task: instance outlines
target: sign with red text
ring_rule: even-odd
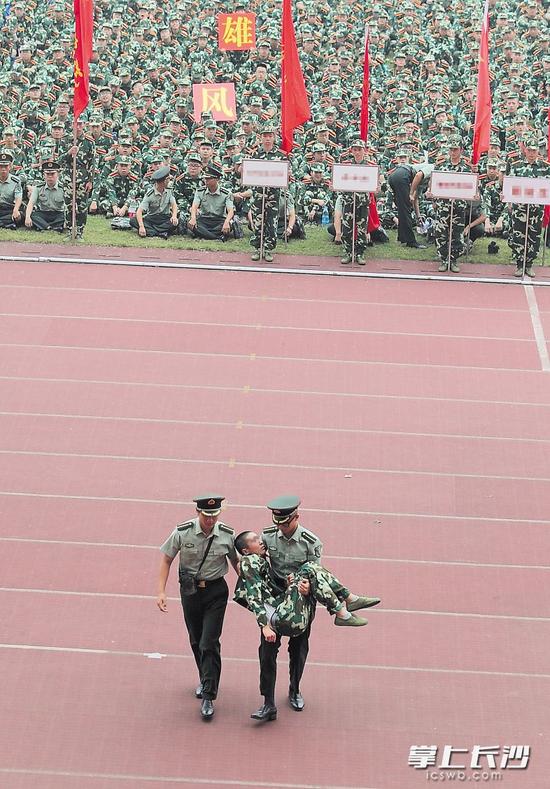
[[[236,13],[220,13],[217,18],[218,28],[218,45],[220,50],[240,51],[254,49],[256,46],[256,14],[251,12],[238,12]]]
[[[478,175],[474,173],[443,171],[434,171],[432,174],[429,190],[434,198],[441,198],[453,200],[457,199],[462,200],[472,200],[478,197]]]
[[[374,193],[378,191],[379,187],[379,170],[378,166],[349,164],[334,164],[332,172],[332,183],[331,188],[335,191],[347,192]]]
[[[198,124],[201,120],[201,113],[206,112],[210,112],[215,121],[236,121],[236,100],[234,83],[230,83],[201,83],[193,84],[193,95],[194,119]]]
[[[508,203],[514,203],[544,205],[550,204],[550,178],[535,178],[512,176],[505,176],[503,180],[502,195],[502,201]]]
[[[262,187],[287,188],[289,177],[289,161],[283,160],[244,159],[242,163],[242,185]]]

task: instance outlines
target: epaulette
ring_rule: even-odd
[[[275,533],[278,531],[278,527],[274,526],[270,527],[269,527],[263,530],[265,534],[270,534]]]
[[[189,521],[178,525],[177,528],[178,531],[183,531],[188,529],[194,526],[194,525],[193,521]]]
[[[224,187],[220,187],[220,193],[226,194],[230,194],[231,193],[228,189]]]
[[[302,536],[304,540],[311,544],[316,544],[317,540],[313,535],[305,530],[302,531]]]
[[[234,535],[234,530],[230,527],[222,523],[218,522],[218,526],[220,530],[229,534]]]

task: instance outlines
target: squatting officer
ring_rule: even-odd
[[[185,623],[189,634],[190,643],[198,669],[200,683],[195,692],[196,698],[202,698],[201,715],[205,720],[210,720],[214,714],[213,700],[217,697],[221,669],[220,638],[228,597],[228,587],[224,577],[228,570],[227,558],[237,572],[238,564],[234,543],[234,531],[218,519],[224,497],[217,495],[204,495],[195,499],[197,516],[177,526],[161,547],[162,554],[159,572],[157,604],[161,611],[167,611],[166,585],[172,562],[179,551],[179,566],[181,599]],[[194,579],[195,591],[189,594],[188,583],[190,577]]]

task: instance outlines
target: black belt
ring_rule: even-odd
[[[216,579],[210,580],[196,580],[196,587],[202,589],[211,586],[224,580],[224,579],[223,575],[222,577]]]

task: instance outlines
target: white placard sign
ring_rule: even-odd
[[[289,174],[289,162],[284,160],[244,159],[242,163],[242,184],[247,186],[285,188],[288,186]]]
[[[335,191],[348,192],[374,193],[378,192],[379,186],[379,166],[349,164],[334,164],[332,172],[332,188]]]
[[[442,198],[452,200],[472,200],[478,197],[477,191],[478,175],[473,173],[446,171],[437,171],[433,170],[429,190],[434,198]]]
[[[503,180],[502,197],[502,202],[511,203],[545,205],[550,204],[550,178],[535,178],[512,176],[505,176]]]

